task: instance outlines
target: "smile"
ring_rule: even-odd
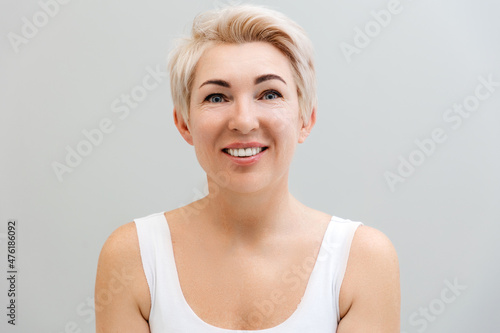
[[[227,149],[223,149],[224,152],[234,157],[250,157],[258,154],[263,151],[267,149],[267,147],[252,147],[250,148],[245,148]]]

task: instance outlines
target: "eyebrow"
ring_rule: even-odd
[[[286,84],[285,80],[278,75],[272,74],[265,74],[260,76],[255,79],[255,83],[256,85],[269,80],[273,80],[275,79],[281,81],[286,85]],[[218,85],[223,87],[230,88],[230,84],[226,81],[219,79],[215,79],[213,80],[208,80],[202,83],[199,88],[203,87],[204,85],[211,84]]]
[[[258,84],[265,81],[270,80],[276,79],[282,81],[286,86],[286,83],[284,79],[277,75],[273,74],[264,74],[266,75],[262,75],[256,78],[255,83],[256,84]]]
[[[223,87],[230,88],[230,84],[226,81],[218,79],[214,79],[216,80],[208,80],[201,84],[199,88],[203,87],[204,85],[211,84],[218,85]]]

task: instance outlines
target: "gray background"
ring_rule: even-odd
[[[318,122],[307,142],[299,146],[292,168],[290,186],[293,194],[309,206],[347,219],[362,221],[388,235],[396,248],[400,259],[402,298],[401,326],[403,332],[498,332],[500,325],[498,310],[500,245],[498,241],[500,189],[500,86],[455,130],[443,118],[448,109],[474,95],[480,76],[500,83],[500,4],[495,1],[459,1],[401,0],[401,12],[348,61],[339,47],[343,42],[354,45],[356,27],[362,29],[374,19],[370,11],[386,9],[390,1],[273,1],[259,1],[285,13],[304,27],[315,45],[319,92]],[[164,80],[124,117],[122,112],[113,112],[112,102],[139,87],[150,69],[163,66],[174,37],[187,33],[195,13],[214,7],[212,1],[179,1],[174,4],[163,1],[70,1],[44,23],[39,2],[6,0],[0,4],[0,78],[1,124],[0,265],[6,273],[6,226],[8,218],[18,218],[18,311],[16,328],[6,324],[6,278],[0,278],[1,332],[66,332],[74,324],[76,332],[93,332],[92,299],[98,254],[107,236],[117,227],[139,217],[181,206],[203,195],[206,183],[191,146],[186,144],[173,126],[168,79]],[[396,174],[400,159],[418,155],[416,141],[428,139],[435,128],[441,128],[447,138],[406,178],[391,189],[383,175],[388,171]],[[64,164],[68,147],[74,149],[86,139],[82,131],[95,129],[107,117],[114,127],[72,171],[57,177],[52,165],[55,161]],[[23,16],[32,23],[34,15],[39,21],[38,32],[15,50],[8,37],[10,32],[22,36]],[[447,283],[465,286],[454,294]],[[421,314],[428,307],[431,318]]]

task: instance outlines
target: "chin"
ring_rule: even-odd
[[[246,175],[241,174],[236,176],[231,177],[231,181],[227,184],[226,188],[231,191],[240,194],[254,194],[265,191],[272,188],[276,185],[275,177],[268,175],[267,177],[260,174],[250,175],[248,174]]]

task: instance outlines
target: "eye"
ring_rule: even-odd
[[[278,92],[273,90],[269,90],[265,92],[264,93],[262,97],[265,100],[271,100],[276,99],[282,97],[282,95]]]
[[[211,103],[220,103],[224,101],[224,99],[223,95],[219,94],[211,94],[205,98],[205,101],[207,101]]]

